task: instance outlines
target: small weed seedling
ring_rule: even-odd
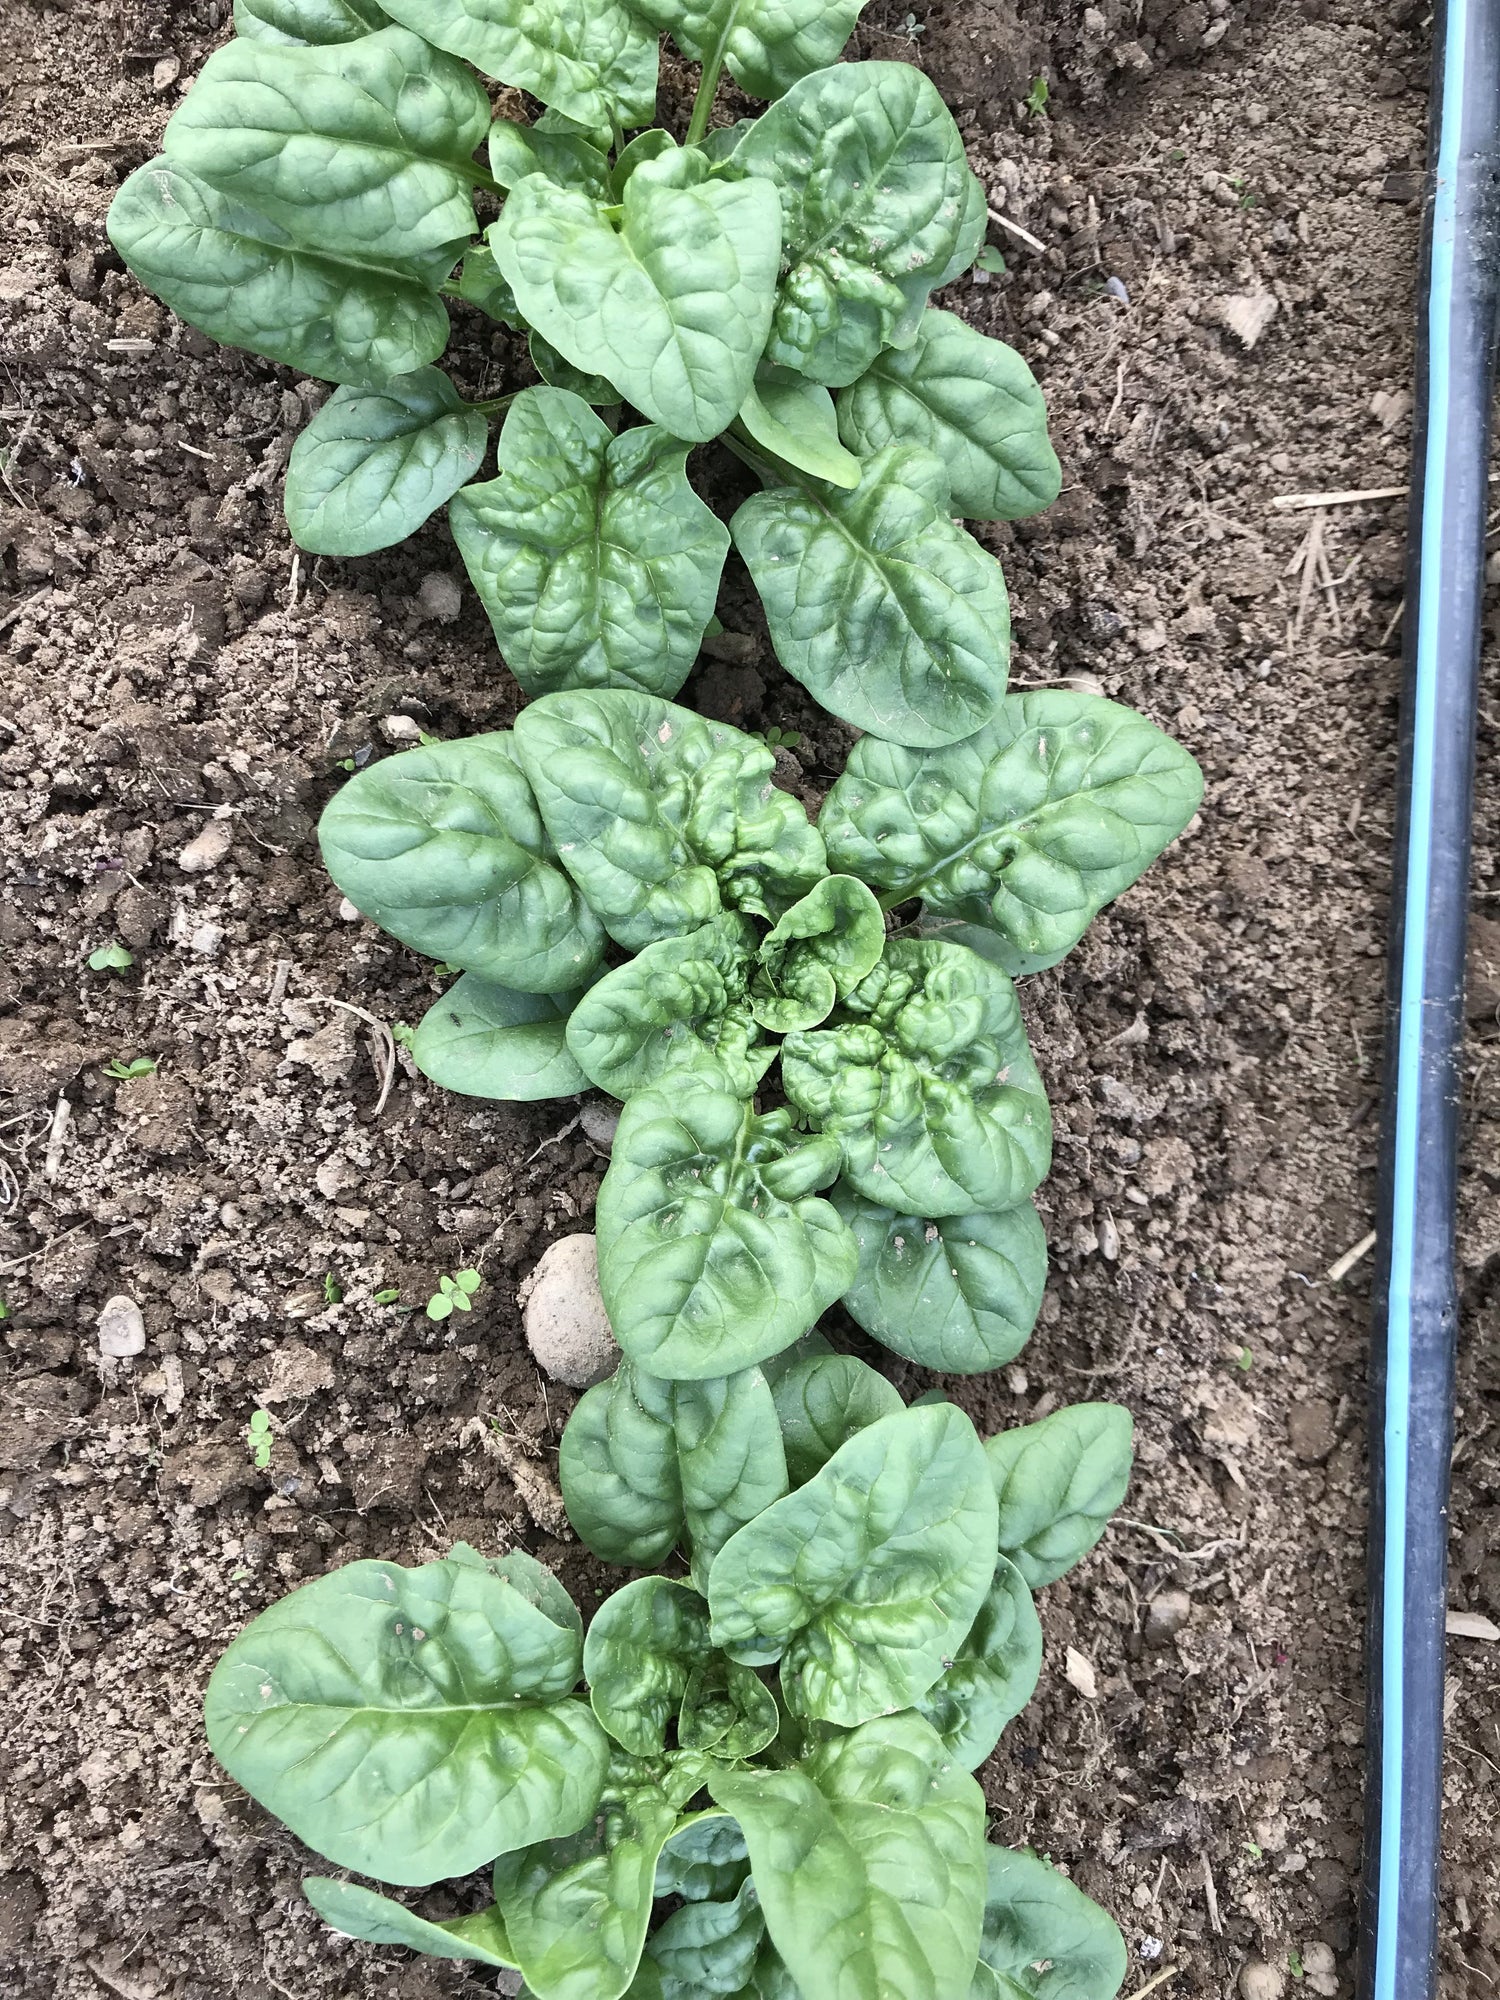
[[[323,1292],[325,1303],[335,1305],[342,1303],[344,1298],[343,1286],[331,1271],[324,1274]]]
[[[125,947],[115,940],[98,948],[88,955],[87,964],[90,969],[96,971],[126,971],[134,964],[134,955]]]
[[[389,1287],[376,1292],[373,1296],[373,1302],[379,1305],[386,1306],[396,1304],[399,1300],[399,1288]]]
[[[455,1310],[466,1312],[471,1310],[473,1296],[478,1292],[483,1282],[480,1272],[467,1268],[452,1275],[444,1275],[439,1278],[439,1290],[428,1300],[425,1316],[434,1321],[446,1320]]]
[[[158,1066],[154,1058],[142,1056],[130,1059],[114,1058],[104,1067],[103,1074],[113,1080],[132,1081],[156,1072]]]
[[[269,1467],[273,1446],[273,1439],[269,1414],[262,1408],[258,1407],[251,1412],[246,1434],[246,1438],[254,1464],[259,1470]]]
[[[1031,116],[1041,116],[1045,111],[1049,100],[1050,92],[1049,85],[1045,77],[1039,76],[1032,81],[1024,101],[1024,108]]]

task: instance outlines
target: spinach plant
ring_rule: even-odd
[[[988,1370],[1015,1355],[1034,1323],[1046,1277],[1044,1233],[1030,1198],[1050,1163],[1050,1117],[1010,975],[1052,962],[1189,819],[1202,785],[1192,758],[1145,720],[1103,699],[1059,690],[1006,698],[986,731],[951,749],[915,753],[863,738],[814,826],[799,801],[772,785],[773,753],[749,736],[638,691],[613,689],[545,695],[523,709],[513,730],[415,748],[365,768],[332,799],[319,830],[332,878],[365,915],[407,944],[463,971],[417,1027],[411,1054],[431,1079],[472,1096],[533,1100],[599,1087],[624,1103],[596,1214],[601,1292],[631,1374],[616,1389],[620,1422],[671,1384],[720,1384],[792,1347],[835,1301],[892,1351],[953,1373]],[[669,1512],[670,1480],[652,1503]]]
[[[110,211],[110,237],[144,285],[208,335],[338,385],[291,452],[285,511],[303,549],[349,557],[393,544],[443,506],[506,662],[529,694],[601,686],[671,697],[694,664],[732,537],[760,591],[778,658],[836,715],[889,741],[923,749],[955,743],[995,720],[1010,653],[1007,597],[1000,566],[955,519],[1013,520],[1050,503],[1061,479],[1037,385],[1019,355],[927,302],[981,252],[987,208],[953,120],[921,70],[903,62],[839,62],[859,0],[539,0],[236,0],[237,38],[211,56],[166,129],[163,154],[128,178]],[[439,367],[455,305],[525,334],[539,384],[471,402]],[[690,448],[718,437],[763,484],[726,526],[695,493],[684,470]],[[655,124],[659,33],[702,66],[701,86],[682,140]],[[760,118],[709,129],[723,71],[771,104]],[[492,115],[486,79],[525,90],[544,107],[532,123]],[[496,476],[478,480],[497,418]]]
[[[395,1896],[341,1878],[311,1877],[305,1893],[335,1929],[358,1938],[520,1971],[536,2000],[798,2000],[1020,2000],[1064,1991],[1076,2000],[1111,2000],[1126,1970],[1124,1944],[1109,1917],[1037,1855],[986,1846],[984,1798],[972,1774],[1032,1693],[1043,1644],[1025,1565],[1042,1551],[1036,1582],[1058,1574],[1097,1537],[1129,1474],[1130,1426],[1123,1412],[1090,1405],[982,1443],[964,1413],[942,1402],[873,1414],[834,1445],[789,1406],[784,1458],[798,1468],[791,1489],[745,1518],[691,1582],[648,1575],[607,1598],[588,1627],[556,1579],[522,1549],[488,1560],[465,1544],[415,1569],[363,1559],[301,1587],[259,1616],[221,1658],[206,1693],[208,1737],[224,1768],[300,1838],[341,1868],[409,1888],[489,1868],[493,1900],[470,1916],[428,1918]],[[1103,1422],[1110,1464],[1080,1482],[1074,1432]]]

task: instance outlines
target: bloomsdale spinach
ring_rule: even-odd
[[[1077,2000],[1111,2000],[1126,1969],[1123,1943],[1109,1918],[1038,1856],[986,1846],[984,1797],[972,1775],[1036,1686],[1042,1631],[1018,1554],[1043,1545],[1052,1576],[1092,1545],[1129,1472],[1130,1426],[1124,1412],[1086,1405],[983,1443],[961,1411],[943,1402],[831,1416],[851,1382],[805,1378],[769,1421],[783,1492],[759,1491],[690,1581],[647,1575],[606,1599],[587,1628],[557,1580],[523,1550],[488,1560],[465,1544],[416,1568],[358,1560],[274,1603],[226,1651],[205,1699],[209,1741],[226,1770],[305,1842],[337,1865],[396,1886],[420,1886],[488,1867],[492,1900],[473,1914],[432,1918],[360,1882],[313,1876],[305,1892],[330,1925],[354,1937],[521,1972],[535,2000],[693,2000],[709,1994],[768,2000],[838,1994],[848,2000],[1006,2000],[1063,1989]],[[678,1444],[684,1469],[701,1439],[700,1410]]]
[[[1061,479],[1038,389],[1020,356],[927,302],[980,252],[987,210],[955,124],[929,79],[909,63],[838,61],[858,0],[549,0],[527,7],[489,0],[237,0],[237,37],[212,54],[166,129],[162,155],[130,176],[111,207],[109,235],[142,284],[204,333],[337,385],[291,452],[286,517],[304,550],[353,557],[396,543],[443,506],[506,663],[528,693],[605,686],[670,697],[682,686],[710,622],[731,536],[761,593],[777,657],[828,709],[895,744],[937,749],[992,724],[1004,694],[1009,650],[1007,594],[998,562],[955,519],[1010,520],[1048,505]],[[468,402],[439,367],[455,306],[525,335],[538,384]],[[724,525],[694,492],[685,469],[689,448],[719,437],[763,485]],[[703,66],[700,92],[682,139],[655,125],[659,33]],[[770,106],[757,120],[709,129],[722,71]],[[526,91],[544,107],[531,124],[491,114],[488,82]],[[493,477],[481,477],[492,421],[502,418]]]

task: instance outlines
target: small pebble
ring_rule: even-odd
[[[1159,1648],[1167,1646],[1188,1623],[1192,1608],[1191,1599],[1184,1590],[1170,1589],[1159,1593],[1149,1602],[1144,1627],[1144,1636],[1146,1645]]]
[[[228,820],[210,819],[177,856],[178,865],[183,871],[191,874],[205,872],[217,866],[228,853],[232,842],[232,825]]]
[[[445,624],[455,622],[460,615],[462,607],[462,594],[458,583],[454,577],[446,572],[434,571],[424,577],[418,590],[418,603],[422,612],[428,617]]]
[[[617,1104],[592,1101],[584,1105],[581,1115],[581,1126],[586,1137],[599,1151],[608,1152],[612,1147],[620,1119],[620,1108]]]
[[[177,81],[181,72],[181,61],[175,56],[166,56],[156,61],[152,73],[152,90],[157,96],[164,95]]]
[[[199,956],[211,957],[217,954],[225,934],[223,927],[211,922],[205,922],[192,929],[188,939],[189,949]]]
[[[339,905],[338,914],[340,921],[347,923],[359,921],[362,914],[349,898],[343,897]]]
[[[1238,1986],[1240,2000],[1283,2000],[1286,1987],[1285,1977],[1281,1970],[1261,1960],[1248,1960],[1239,1973]]]
[[[379,727],[386,740],[395,746],[408,747],[419,743],[423,732],[420,725],[413,717],[400,713],[392,713],[382,718]]]
[[[518,1302],[523,1308],[526,1339],[538,1366],[553,1379],[578,1389],[590,1387],[614,1373],[620,1356],[599,1290],[596,1243],[593,1234],[577,1234],[553,1242],[518,1291]]]
[[[140,1306],[128,1295],[118,1295],[109,1299],[101,1310],[97,1323],[99,1348],[102,1355],[114,1359],[124,1359],[140,1354],[146,1346],[146,1329]]]

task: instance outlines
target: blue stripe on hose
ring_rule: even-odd
[[[1421,580],[1415,666],[1413,759],[1397,1045],[1396,1118],[1387,1328],[1387,1374],[1384,1430],[1386,1509],[1383,1572],[1381,1801],[1379,1890],[1374,2000],[1403,2000],[1397,1989],[1402,1848],[1405,1706],[1405,1554],[1407,1537],[1414,1231],[1423,1107],[1422,1045],[1425,1015],[1428,899],[1430,887],[1435,746],[1445,531],[1444,499],[1451,395],[1449,347],[1454,280],[1457,183],[1464,97],[1464,60],[1469,0],[1449,0],[1444,50],[1442,118],[1436,174],[1427,332],[1429,352],[1425,465],[1422,470]]]

